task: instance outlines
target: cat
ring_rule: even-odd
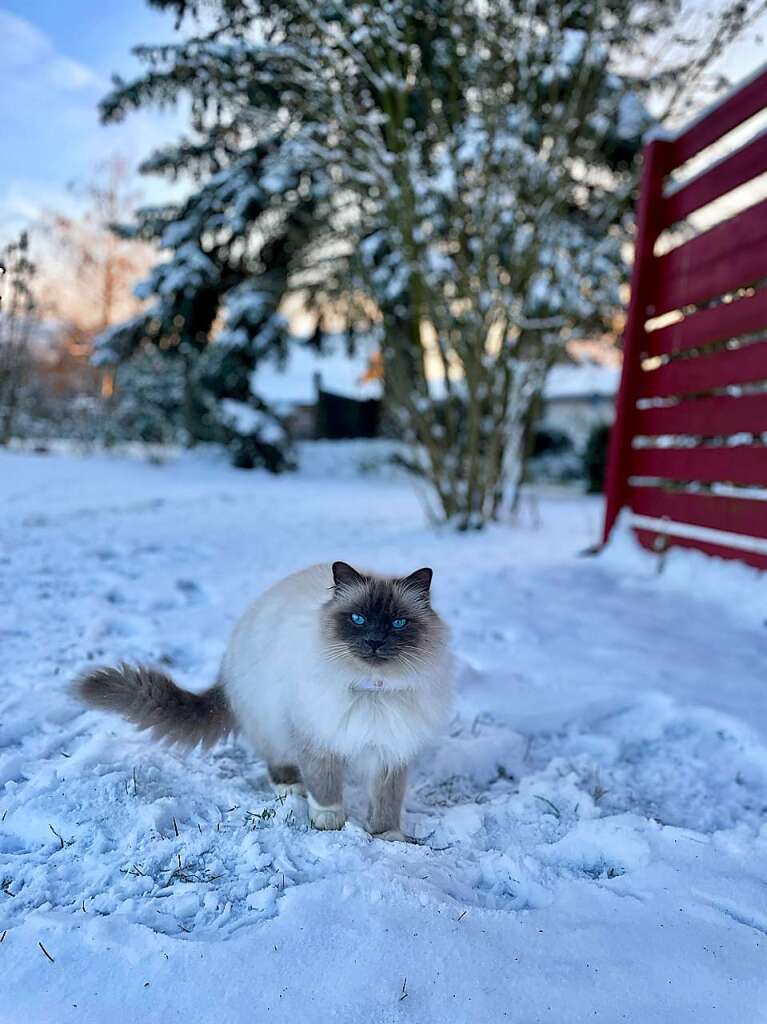
[[[400,819],[409,763],[447,721],[452,701],[452,678],[447,626],[430,605],[431,568],[422,568],[403,578],[358,571],[343,561],[316,565],[286,577],[266,591],[248,609],[234,630],[215,685],[199,696],[178,687],[166,673],[153,667],[123,665],[88,670],[75,681],[75,695],[93,707],[116,712],[157,737],[189,746],[210,745],[232,732],[241,732],[266,764],[275,793],[307,795],[311,825],[318,829],[340,829],[344,826],[343,777],[346,765],[361,766],[370,781],[369,832],[383,839],[405,841]]]

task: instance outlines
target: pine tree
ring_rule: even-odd
[[[512,503],[519,483],[525,422],[547,371],[569,337],[608,328],[618,310],[638,154],[650,90],[680,102],[679,78],[698,81],[720,48],[741,30],[755,5],[745,1],[719,19],[705,40],[674,35],[680,9],[679,0],[363,0],[209,0],[152,0],[155,6],[173,11],[190,36],[170,45],[139,48],[148,72],[134,82],[118,81],[102,112],[109,121],[147,103],[191,102],[193,136],[154,155],[143,169],[172,175],[191,174],[201,182],[185,204],[144,212],[137,231],[172,252],[144,288],[155,303],[143,318],[113,333],[104,345],[122,358],[149,336],[187,367],[187,418],[193,434],[226,440],[246,465],[264,460],[261,444],[283,451],[282,425],[250,388],[251,373],[262,359],[283,357],[288,341],[278,311],[286,293],[300,291],[321,325],[324,308],[343,309],[350,330],[373,329],[381,341],[387,402],[437,498],[438,514],[464,528],[482,524]],[[648,63],[647,53],[663,32],[681,54],[677,63]],[[228,312],[223,337],[209,344],[221,307]]]
[[[123,235],[155,242],[171,253],[136,290],[149,304],[140,315],[101,334],[96,361],[121,365],[150,345],[172,362],[184,379],[182,410],[184,426],[192,439],[226,444],[236,465],[248,468],[260,464],[275,472],[293,465],[288,434],[282,419],[249,386],[254,371],[262,359],[285,360],[288,328],[279,310],[297,254],[310,240],[314,226],[312,186],[299,158],[286,164],[275,114],[255,111],[252,144],[239,150],[222,140],[227,134],[219,123],[207,128],[204,115],[196,125],[197,134],[205,139],[193,146],[184,142],[155,154],[143,167],[143,171],[200,175],[211,171],[204,183],[181,204],[140,210],[137,225],[120,228]],[[111,117],[129,101],[130,88],[116,93],[105,109]],[[244,124],[229,125],[231,137],[247,132]],[[247,91],[246,73],[242,71],[239,85]],[[217,320],[224,324],[211,344]],[[183,63],[173,66],[183,80]]]

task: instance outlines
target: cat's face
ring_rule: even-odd
[[[369,670],[385,668],[416,672],[427,654],[442,638],[441,622],[431,608],[429,597],[432,570],[424,567],[404,578],[366,577],[342,561],[333,564],[334,589],[332,599],[325,607],[325,626],[328,651],[332,656],[362,662]]]

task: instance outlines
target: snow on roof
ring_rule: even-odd
[[[353,356],[348,355],[343,342],[340,338],[337,342],[329,342],[326,351],[319,355],[314,348],[298,343],[290,343],[288,359],[282,369],[272,364],[264,364],[251,375],[251,386],[253,391],[270,403],[296,405],[313,404],[317,398],[316,376],[319,375],[322,389],[337,395],[363,401],[382,397],[381,381],[362,381],[369,368],[371,353],[365,345],[360,345]]]
[[[617,393],[621,372],[619,367],[592,363],[582,363],[578,365],[570,364],[555,365],[549,373],[543,390],[546,401],[596,397],[613,397]]]

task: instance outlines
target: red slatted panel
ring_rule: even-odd
[[[767,276],[767,199],[701,234],[658,259],[656,269],[656,286],[646,315],[656,316],[674,309],[701,303],[756,282]]]
[[[703,398],[680,402],[673,406],[655,407],[637,410],[635,434],[651,436],[666,435],[690,435],[704,437],[727,436],[743,432],[759,434],[767,431],[767,394],[757,394],[737,397],[728,396]]]
[[[666,491],[660,488],[646,487],[634,487],[631,494],[631,508],[636,514],[658,518],[667,517],[676,522],[760,538],[767,538],[767,502],[758,500],[678,491]]]
[[[763,173],[767,165],[767,131],[725,158],[719,163],[672,192],[665,200],[661,222],[664,228],[684,219],[691,213]]]
[[[758,569],[767,570],[767,555],[746,551],[695,539],[676,537],[643,529],[636,529],[635,533],[642,546],[653,552],[658,552],[657,542],[661,543],[661,550],[665,547],[679,547],[696,550],[715,557],[741,561]]]
[[[755,333],[767,329],[767,288],[763,288],[754,294],[707,309],[698,311],[671,325],[645,334],[645,354],[650,355],[672,354],[711,343]]]
[[[759,112],[767,106],[767,69],[763,69],[741,85],[740,88],[695,121],[671,143],[672,153],[671,167],[677,167]]]
[[[725,350],[695,358],[678,359],[656,369],[642,372],[638,394],[642,398],[690,395],[740,384],[767,381],[767,340],[743,346],[738,349]]]
[[[624,363],[608,462],[604,537],[606,541],[621,506],[629,506],[637,517],[672,521],[691,536],[679,537],[638,523],[635,529],[640,542],[653,551],[659,538],[664,546],[686,547],[767,569],[767,500],[696,491],[694,485],[719,483],[767,489],[767,445],[694,444],[652,448],[635,448],[635,437],[672,435],[693,438],[726,438],[738,434],[767,435],[767,392],[714,396],[725,389],[767,381],[767,200],[761,201],[657,258],[654,247],[662,230],[767,171],[767,132],[763,132],[680,186],[664,193],[664,179],[676,168],[767,107],[767,67],[674,139],[654,139],[645,151],[629,312],[624,340]],[[646,320],[674,310],[688,310],[673,324],[647,332]],[[646,356],[673,356],[691,353],[646,371],[641,363]],[[746,343],[701,355],[696,349],[745,337]],[[636,478],[672,482],[677,486],[636,486]],[[666,399],[683,396],[672,404],[647,407],[643,399]],[[734,301],[721,301],[722,296],[741,293]],[[739,544],[757,546],[758,552],[743,550]]]
[[[653,448],[634,449],[629,472],[631,476],[668,479],[673,481],[710,483],[721,482],[755,487],[762,486],[767,478],[767,446],[740,445],[731,447]]]

